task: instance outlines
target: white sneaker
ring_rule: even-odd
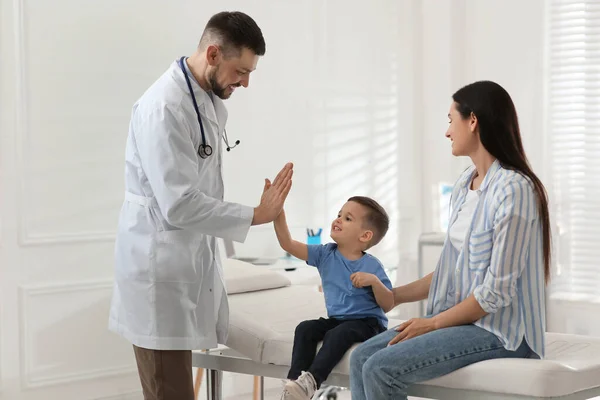
[[[284,388],[281,394],[280,399],[281,400],[293,400],[293,399],[287,389]]]
[[[282,379],[280,380],[281,382],[281,387],[282,389],[285,388],[285,385],[292,380],[288,379]]]
[[[323,389],[321,388],[316,391],[312,398],[312,400],[320,400],[322,395],[325,393],[325,389]]]
[[[281,384],[282,392],[280,398],[280,400],[291,400],[293,399],[288,392],[285,387],[287,383],[291,382],[291,380],[289,379],[281,379]]]
[[[316,382],[314,378],[310,372],[302,372],[301,376],[297,380],[286,383],[284,388],[284,392],[281,399],[288,400],[310,400],[313,396],[317,388]]]

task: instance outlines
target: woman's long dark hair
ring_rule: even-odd
[[[517,115],[513,101],[505,89],[496,83],[489,81],[480,81],[468,85],[460,89],[452,96],[457,108],[463,119],[469,118],[471,113],[475,115],[478,122],[480,139],[483,146],[489,153],[497,159],[504,168],[515,170],[530,179],[534,186],[538,202],[538,207],[542,223],[543,235],[544,272],[546,283],[550,278],[551,243],[550,224],[547,194],[543,184],[531,169],[523,148]]]

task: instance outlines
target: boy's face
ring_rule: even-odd
[[[330,237],[339,245],[360,244],[364,244],[372,238],[373,232],[364,227],[364,219],[367,213],[366,208],[355,202],[349,201],[351,202],[346,202],[338,214],[338,216],[332,223]]]

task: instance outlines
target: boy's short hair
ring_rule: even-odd
[[[365,218],[365,222],[373,232],[373,237],[369,243],[367,248],[374,246],[380,242],[387,233],[389,226],[389,216],[383,207],[377,202],[369,197],[361,196],[354,196],[348,199],[348,200],[359,204],[368,209]]]

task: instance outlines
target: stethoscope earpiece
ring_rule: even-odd
[[[234,148],[238,145],[239,145],[240,141],[238,140],[236,140],[235,144],[232,146],[229,145],[227,134],[225,129],[224,131],[223,139],[225,142],[227,147],[226,148],[227,151],[229,151]]]
[[[213,150],[211,146],[207,144],[204,130],[201,118],[196,100],[191,84],[189,77],[183,63],[184,63],[185,57],[181,57],[179,61],[179,65],[184,75],[193,103],[194,107],[197,117],[201,132],[202,142],[199,147],[198,152],[199,156],[204,159],[212,155],[213,154]],[[227,147],[227,152],[239,145],[240,141],[236,139],[235,146],[229,146],[226,130],[224,131],[223,139]]]

